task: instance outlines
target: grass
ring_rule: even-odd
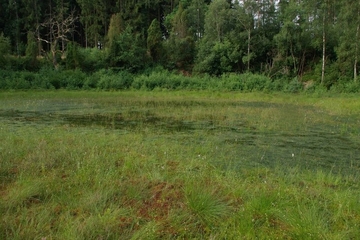
[[[327,97],[281,94],[277,95],[198,92],[61,92],[4,92],[0,94],[0,229],[0,239],[292,239],[356,239],[360,237],[359,163],[358,130],[359,100],[349,95]]]

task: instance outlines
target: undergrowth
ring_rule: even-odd
[[[228,91],[253,92],[276,92],[297,93],[301,92],[312,93],[321,93],[325,92],[338,93],[358,93],[360,88],[360,83],[345,81],[338,81],[330,87],[326,87],[317,82],[303,82],[297,78],[290,79],[284,78],[276,78],[274,79],[264,75],[251,73],[235,74],[224,74],[220,76],[200,75],[185,75],[160,68],[156,68],[141,72],[135,74],[124,70],[114,69],[103,69],[93,72],[84,72],[78,69],[74,70],[55,70],[49,67],[43,67],[36,72],[26,71],[0,70],[0,89],[10,90],[41,89],[58,89],[77,90],[81,89],[86,90],[94,89],[101,90],[127,90],[127,89],[152,91],[157,90],[205,90]]]

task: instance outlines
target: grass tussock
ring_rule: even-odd
[[[220,133],[230,126],[234,127],[235,117],[241,114],[256,114],[255,110],[235,105],[236,109],[223,103],[229,101],[221,97],[213,114],[212,127],[203,132],[193,127],[185,131],[170,128],[171,132],[159,129],[166,126],[162,123],[152,127],[144,121],[142,125],[120,130],[94,125],[88,126],[65,123],[38,125],[17,124],[3,119],[0,129],[0,222],[0,239],[257,239],[356,239],[360,237],[360,203],[358,197],[360,193],[359,175],[353,172],[337,172],[328,168],[308,168],[299,163],[295,165],[277,164],[247,164],[246,159],[251,157],[250,153],[255,145],[260,154],[253,153],[255,158],[266,160],[271,147],[268,142],[266,146],[258,139],[248,138],[249,145],[239,144],[240,138],[236,141],[229,138],[236,133],[226,132],[226,137]],[[138,118],[149,118],[152,105],[159,109],[157,117],[169,116],[169,111],[175,103],[163,101],[155,96],[150,102],[138,97],[132,105],[139,110],[143,104],[147,104],[148,114],[138,110]],[[182,114],[184,109],[173,113],[178,121],[190,121],[189,117],[202,123],[204,111],[194,107],[200,100],[191,99],[183,105],[189,104],[188,115]],[[267,120],[268,113],[264,110],[256,125],[264,125],[257,129],[257,136],[280,128]],[[280,119],[287,115],[276,107],[273,118]],[[246,125],[242,135],[248,134],[252,129]],[[287,161],[296,161],[297,154],[292,157],[290,153]],[[302,121],[298,119],[294,123],[302,129]],[[227,111],[219,107],[222,103],[229,107]],[[211,109],[216,107],[205,103],[205,108]],[[123,117],[132,118],[129,110]],[[309,109],[299,110],[315,115]],[[219,132],[213,133],[215,127],[220,128]],[[172,101],[181,101],[175,95]],[[127,101],[117,99],[125,106]],[[324,117],[322,123],[332,119]],[[242,162],[239,167],[234,161]],[[215,112],[223,117],[218,117]]]

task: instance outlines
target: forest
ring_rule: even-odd
[[[0,0],[0,76],[0,88],[27,88],[31,87],[52,88],[68,87],[73,88],[94,87],[119,89],[146,85],[146,81],[150,81],[154,88],[162,81],[161,87],[167,84],[173,89],[192,81],[215,82],[220,78],[222,83],[232,81],[230,89],[238,89],[251,88],[245,84],[247,80],[258,83],[258,79],[266,79],[263,88],[270,84],[272,89],[287,87],[297,89],[309,85],[315,85],[327,90],[335,88],[341,91],[359,91],[358,74],[360,51],[360,2],[356,0],[229,0],[87,0],[21,0]],[[182,76],[177,85],[168,80],[144,80],[145,76],[154,76],[154,72],[163,72],[167,77]],[[51,81],[41,80],[39,76],[60,74],[68,79]],[[114,73],[121,82],[111,83]],[[234,79],[245,75],[238,84]],[[198,80],[183,80],[190,76]],[[99,76],[109,77],[101,80]],[[141,77],[134,80],[134,75]]]

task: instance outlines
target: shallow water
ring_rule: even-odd
[[[246,166],[297,166],[310,169],[319,168],[334,172],[353,173],[360,170],[360,159],[359,120],[357,116],[334,116],[314,107],[262,102],[228,101],[214,101],[186,99],[178,100],[135,100],[99,101],[81,99],[48,99],[30,100],[22,99],[3,100],[0,106],[0,123],[7,124],[15,129],[25,125],[35,127],[39,129],[50,126],[61,126],[65,125],[71,128],[81,128],[88,131],[109,131],[124,134],[135,131],[140,132],[150,132],[148,140],[155,136],[165,138],[170,143],[174,141],[185,146],[189,144],[207,147],[208,153],[202,153],[202,157],[225,169],[239,169]]]

